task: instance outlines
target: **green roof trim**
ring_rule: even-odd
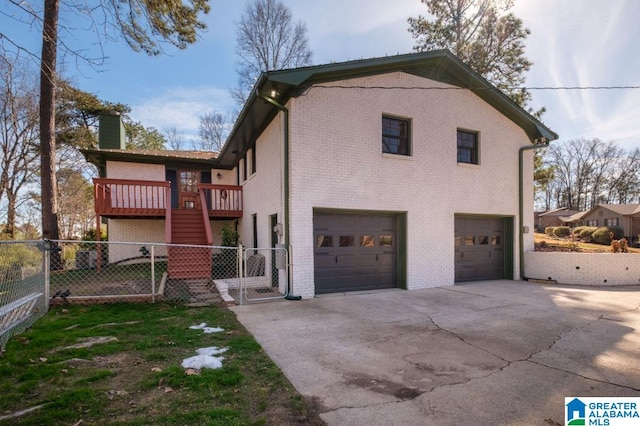
[[[559,136],[526,111],[517,105],[507,96],[470,68],[447,50],[433,51],[335,63],[262,73],[258,81],[255,85],[219,155],[208,158],[183,156],[183,163],[198,165],[210,165],[215,168],[232,169],[254,143],[278,112],[278,108],[260,97],[269,96],[272,89],[278,92],[278,102],[283,105],[291,98],[314,85],[394,72],[403,72],[469,90],[482,99],[524,130],[532,143],[555,140]],[[163,163],[179,161],[177,157],[166,154],[136,152],[125,150],[82,150],[87,160],[101,167],[106,160]]]
[[[524,130],[532,143],[557,139],[558,135],[526,111],[517,105],[507,96],[470,68],[447,50],[434,51],[352,61],[267,72],[261,75],[238,118],[219,156],[219,164],[232,168],[252,145],[277,112],[276,107],[262,100],[259,95],[268,95],[274,89],[279,93],[278,103],[284,104],[299,92],[313,85],[355,78],[394,72],[404,72],[470,90]]]

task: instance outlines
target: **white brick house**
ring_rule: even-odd
[[[533,148],[539,143],[557,139],[556,135],[445,50],[271,72],[262,74],[218,158],[212,162],[212,170],[234,170],[243,192],[243,213],[237,224],[244,246],[271,247],[280,241],[291,248],[291,293],[307,298],[323,293],[395,287],[414,289],[451,285],[462,281],[492,279],[519,279],[523,250],[533,249]],[[275,224],[280,224],[281,237],[274,233]]]
[[[533,249],[533,142],[554,140],[558,136],[517,106],[446,51],[439,51],[264,73],[244,109],[220,157],[222,163],[237,161],[243,171],[239,174],[244,193],[244,217],[239,227],[246,243],[253,230],[246,218],[256,215],[258,246],[271,243],[270,217],[284,224],[285,240],[293,250],[293,293],[309,298],[319,293],[391,287],[412,289],[451,285],[458,281],[500,278],[517,279],[520,271],[520,226],[532,230],[523,234],[522,249]],[[520,207],[519,154],[523,146],[523,203]],[[472,148],[458,147],[458,136]],[[520,225],[520,208],[525,212]]]

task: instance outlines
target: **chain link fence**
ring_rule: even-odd
[[[239,277],[216,282],[219,289],[226,289],[235,302],[241,304],[247,302],[280,299],[287,295],[288,269],[288,251],[283,248],[244,248],[240,247],[242,260],[239,264]],[[221,290],[221,294],[224,300],[224,290]]]
[[[49,241],[0,241],[0,342],[2,349],[11,335],[21,332],[46,312],[50,305],[67,304],[87,304],[121,302],[149,302],[162,301],[195,305],[232,304],[283,298],[287,295],[288,267],[288,251],[283,248],[252,248],[131,242]]]
[[[52,270],[50,276],[51,303],[104,303],[122,301],[154,302],[159,300],[179,303],[202,304],[213,304],[222,302],[213,281],[217,279],[238,277],[238,249],[231,247],[168,244],[141,242],[111,242],[55,241],[62,260],[59,270]]]
[[[45,255],[46,244],[42,241],[0,241],[0,349],[3,351],[10,337],[23,331],[47,312],[46,264],[48,259]]]

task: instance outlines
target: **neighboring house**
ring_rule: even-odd
[[[585,211],[581,211],[583,212],[578,212],[573,214],[569,216],[563,216],[559,218],[562,223],[567,226],[573,227],[582,226],[584,225],[584,221],[583,219],[584,215],[588,212]]]
[[[566,207],[560,208],[537,214],[536,223],[537,227],[543,230],[548,227],[554,227],[568,225],[569,223],[568,218],[580,212]]]
[[[622,228],[624,232],[624,236],[631,242],[637,241],[640,230],[640,204],[601,204],[584,213],[581,219],[583,225],[600,227],[605,226],[618,226]]]
[[[390,288],[414,289],[452,285],[456,282],[493,279],[517,279],[521,271],[522,251],[533,249],[533,149],[537,143],[553,140],[558,136],[447,51],[436,51],[262,73],[221,152],[216,158],[181,161],[135,153],[98,150],[85,152],[92,162],[106,165],[100,176],[172,182],[168,169],[181,170],[197,165],[208,176],[217,176],[241,197],[241,209],[234,218],[245,246],[271,247],[279,240],[273,229],[281,229],[284,244],[291,248],[292,294],[308,297],[323,293]],[[110,240],[129,237],[126,232],[112,232],[113,223],[136,218],[110,220]],[[139,237],[162,239],[162,225]],[[210,187],[216,201],[222,188],[205,185],[202,199]],[[163,221],[162,210],[155,220]],[[179,202],[179,208],[192,207]]]

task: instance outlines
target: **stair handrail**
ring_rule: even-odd
[[[171,226],[172,221],[171,216],[172,218],[171,190],[170,186],[166,186],[166,199],[165,226],[165,240],[167,244],[171,243],[172,235],[172,224]]]
[[[208,246],[213,244],[212,232],[211,229],[209,216],[208,211],[208,207],[206,201],[205,188],[199,188],[199,192],[201,207],[202,216],[204,223],[206,237]]]

